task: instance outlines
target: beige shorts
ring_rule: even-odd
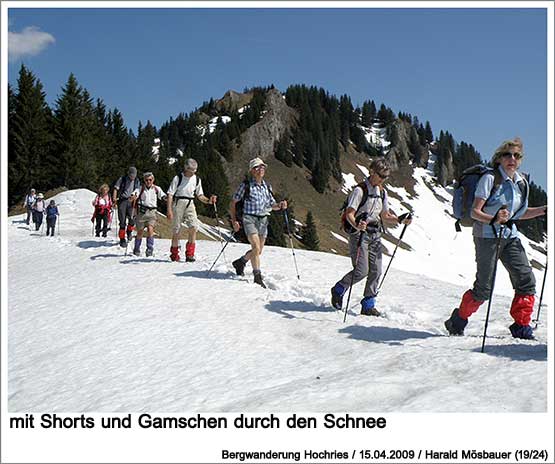
[[[138,213],[135,219],[137,230],[141,230],[148,226],[155,226],[156,222],[156,210],[146,210],[145,213]]]
[[[175,234],[179,233],[182,223],[184,224],[186,228],[194,228],[198,230],[198,223],[196,209],[194,203],[194,201],[186,199],[179,199],[173,207],[173,218],[172,229]]]

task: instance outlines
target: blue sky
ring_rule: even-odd
[[[127,125],[135,131],[139,121],[151,120],[156,127],[181,112],[189,112],[211,98],[219,98],[229,89],[241,91],[244,87],[273,84],[281,90],[298,83],[321,86],[334,95],[348,94],[355,105],[369,99],[429,121],[435,134],[448,129],[458,142],[472,143],[487,160],[502,140],[518,135],[524,140],[526,157],[522,169],[531,173],[532,180],[547,188],[547,13],[545,9],[190,9],[13,9],[9,10],[10,51],[9,82],[15,84],[22,61],[42,80],[50,105],[54,102],[71,71],[94,98],[101,97],[109,108],[117,107],[123,114]]]

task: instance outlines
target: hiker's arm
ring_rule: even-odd
[[[199,195],[197,195],[197,198],[202,202],[205,204],[212,204],[216,203],[217,199],[217,196],[215,195],[211,195],[210,198],[209,198],[203,194]]]
[[[531,219],[542,216],[547,214],[547,205],[543,205],[545,206],[535,207],[529,207],[526,211],[519,219],[522,220]]]
[[[287,209],[287,202],[286,200],[282,200],[284,201],[274,203],[272,206],[272,210],[275,211],[280,210]]]
[[[385,226],[391,227],[394,227],[399,224],[398,218],[396,214],[387,209],[388,210],[384,210],[380,213],[380,217]]]
[[[239,231],[240,227],[240,225],[236,217],[236,204],[239,200],[232,199],[231,203],[230,204],[230,209],[229,211],[231,219],[232,226],[235,232]]]
[[[174,219],[173,218],[173,194],[169,193],[167,195],[167,218],[170,220]]]
[[[495,216],[488,214],[481,210],[485,204],[487,200],[482,198],[476,197],[473,203],[472,208],[471,214],[471,218],[482,223],[489,224]],[[509,220],[510,212],[506,209],[501,209],[498,213],[496,218],[495,223],[504,224]]]
[[[366,229],[367,223],[366,221],[362,220],[361,220],[357,225],[355,216],[356,210],[356,209],[349,207],[345,210],[346,214],[345,217],[348,222],[351,226],[357,230],[358,230],[362,231]]]

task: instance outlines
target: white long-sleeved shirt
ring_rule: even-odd
[[[157,199],[163,200],[166,196],[161,188],[153,184],[149,189],[146,185],[143,189],[137,189],[133,191],[133,195],[137,198],[138,205],[142,205],[149,208],[153,208],[157,206]]]

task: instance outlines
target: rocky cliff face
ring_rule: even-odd
[[[231,181],[242,177],[244,173],[248,170],[248,161],[253,158],[259,157],[266,161],[274,157],[274,146],[281,138],[285,132],[290,132],[295,125],[298,117],[297,112],[292,108],[287,105],[283,96],[277,89],[270,89],[267,94],[266,98],[264,114],[260,120],[249,128],[241,135],[240,144],[234,151],[233,155],[234,163],[225,163],[226,172]]]

